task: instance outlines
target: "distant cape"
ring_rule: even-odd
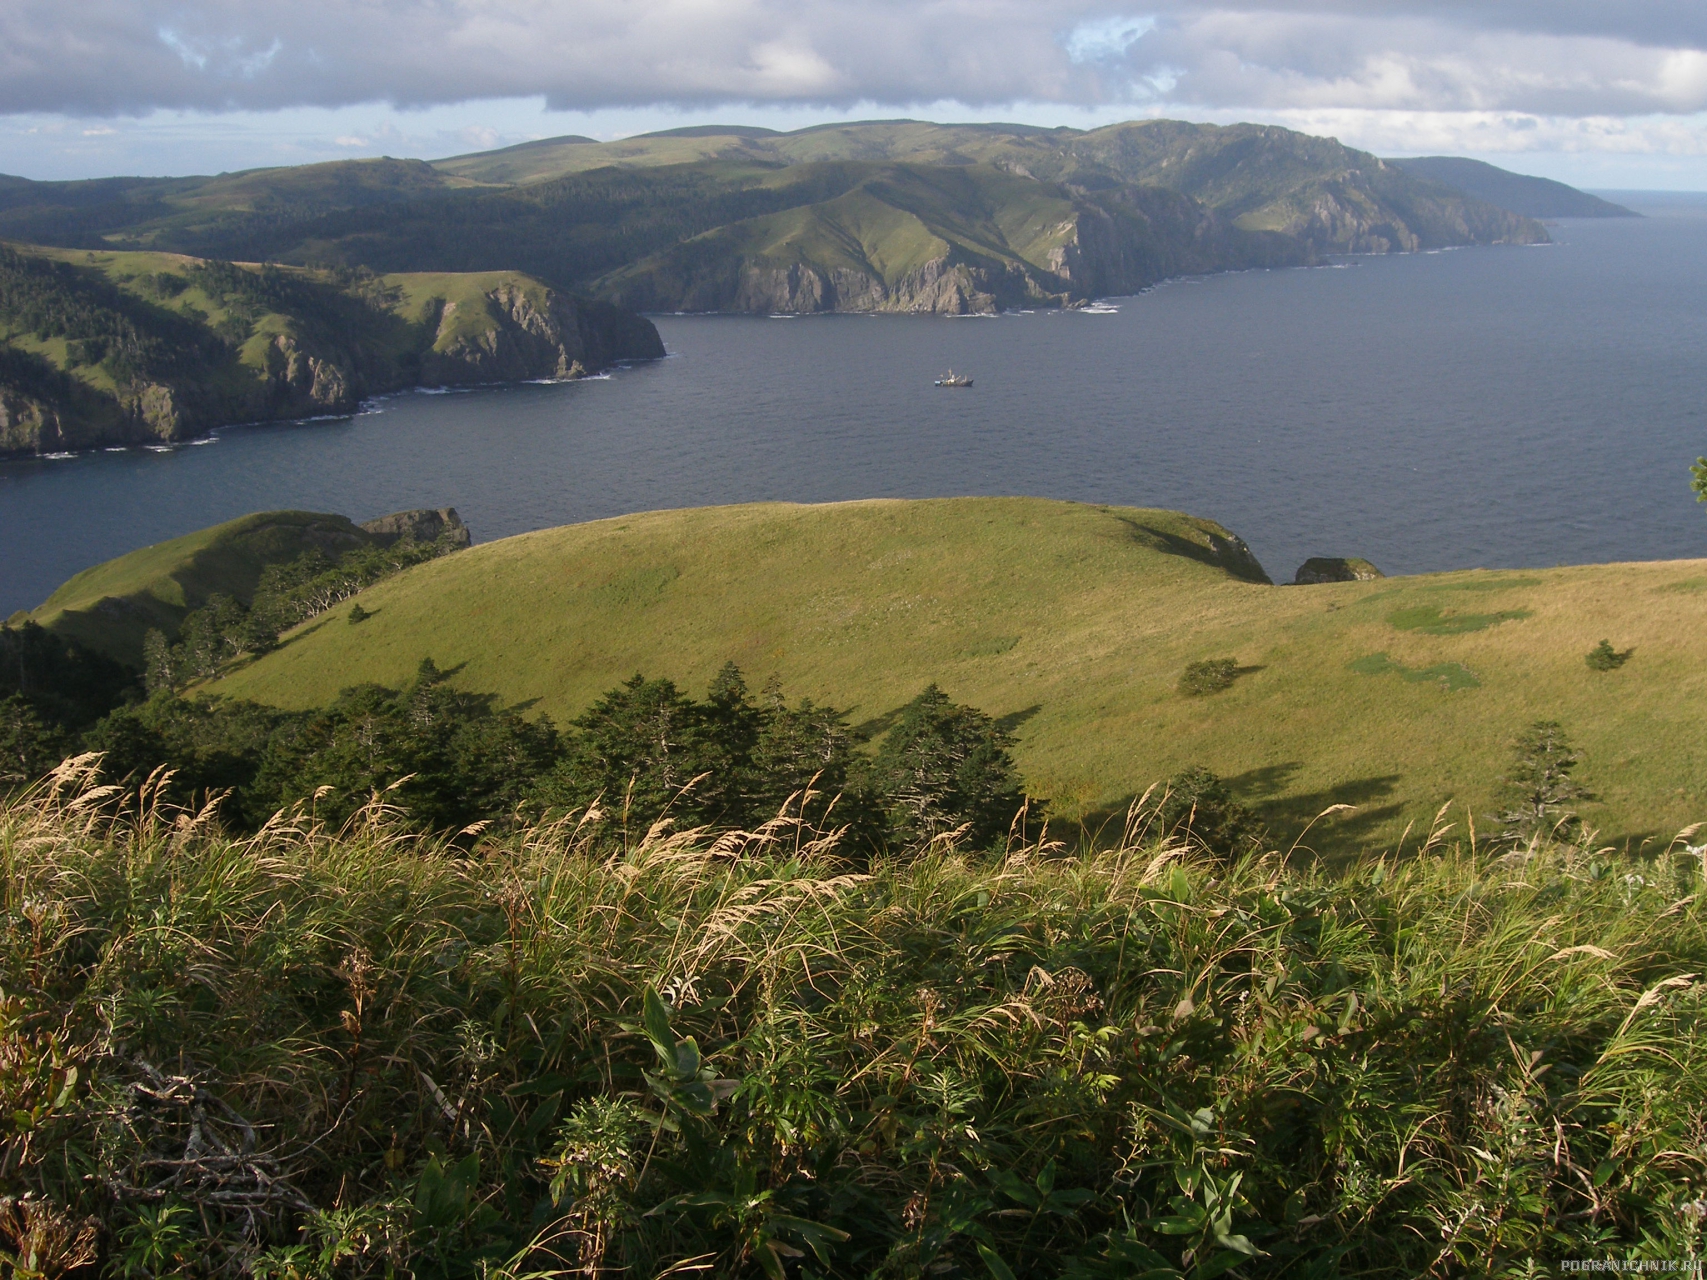
[[[1438,156],[1388,160],[1393,164],[1418,175],[1458,189],[1475,198],[1533,218],[1604,217],[1640,217],[1632,210],[1553,180],[1514,173],[1480,161],[1462,157]]]

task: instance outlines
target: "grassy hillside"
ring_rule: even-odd
[[[1143,788],[1189,764],[1206,764],[1292,830],[1332,803],[1359,806],[1310,840],[1338,850],[1393,842],[1449,799],[1486,814],[1516,731],[1538,718],[1559,719],[1588,757],[1581,774],[1602,799],[1585,812],[1609,839],[1672,831],[1707,816],[1707,760],[1697,729],[1707,700],[1707,563],[1684,562],[1449,574],[1301,587],[1267,585],[1223,528],[1179,514],[1025,499],[960,499],[800,506],[774,504],[647,514],[522,535],[415,568],[361,595],[373,616],[358,629],[343,624],[341,610],[305,627],[277,651],[219,681],[210,691],[290,707],[321,705],[358,680],[400,685],[424,656],[455,672],[455,684],[566,719],[636,670],[701,688],[729,658],[758,686],[775,674],[789,693],[855,709],[854,721],[878,722],[934,679],[953,697],[1005,718],[1019,736],[1018,762],[1031,785],[1066,817],[1096,824]],[[1227,656],[1240,665],[1233,688],[1208,697],[1183,697],[1175,685],[1188,662]],[[1603,636],[1632,657],[1616,671],[1592,672],[1583,657]]]
[[[260,267],[153,252],[46,250],[0,244],[0,452],[43,452],[108,443],[179,438],[225,423],[351,410],[365,394],[409,385],[488,381],[531,376],[573,376],[620,359],[662,355],[662,347],[650,323],[605,304],[577,302],[517,273],[375,275],[363,271]]]
[[[172,637],[185,614],[205,603],[215,592],[248,600],[266,565],[290,561],[312,549],[334,557],[374,540],[344,516],[288,511],[255,514],[138,550],[82,572],[65,583],[29,616],[40,625],[135,667],[141,664],[144,635],[153,627]]]
[[[986,310],[1015,303],[1052,305],[1101,293],[1135,291],[1168,274],[1305,262],[1309,249],[1295,237],[1241,231],[1182,194],[1103,177],[1090,187],[1066,187],[996,166],[830,160],[796,163],[736,157],[677,164],[606,167],[506,189],[483,188],[276,216],[243,215],[192,223],[176,217],[111,233],[114,243],[177,248],[234,258],[401,270],[487,271],[519,265],[553,282],[633,306],[662,310]],[[771,278],[778,271],[797,273],[785,284]]]
[[[104,247],[103,236],[112,231],[146,225],[158,235],[180,239],[216,235],[222,227],[263,217],[282,220],[311,211],[394,203],[418,196],[477,184],[439,171],[419,161],[380,158],[251,170],[208,177],[160,178],[112,178],[81,181],[34,182],[8,177],[0,186],[0,237],[80,247]]]

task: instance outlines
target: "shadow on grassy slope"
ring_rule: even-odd
[[[1288,850],[1297,842],[1298,851],[1313,851],[1332,863],[1353,857],[1372,844],[1381,825],[1400,817],[1403,805],[1378,803],[1394,794],[1402,778],[1398,774],[1351,779],[1322,789],[1291,795],[1283,794],[1294,776],[1305,766],[1295,761],[1265,766],[1223,779],[1227,787],[1240,802],[1248,806],[1267,830],[1263,848]],[[1064,829],[1055,834],[1081,852],[1116,847],[1126,838],[1126,819],[1138,794],[1129,794],[1113,804],[1088,811],[1077,822],[1074,834]],[[1313,821],[1333,805],[1351,805],[1355,811]],[[1162,790],[1159,784],[1150,800],[1153,805]]]
[[[1123,516],[1116,516],[1117,520],[1128,527],[1142,544],[1166,554],[1187,558],[1219,569],[1244,581],[1272,586],[1272,581],[1243,543],[1235,537],[1229,545],[1215,547],[1216,537],[1210,533],[1210,545],[1200,544],[1176,533]]]
[[[1392,796],[1402,778],[1396,774],[1351,779],[1319,790],[1291,795],[1281,795],[1293,776],[1303,767],[1301,762],[1288,762],[1254,769],[1225,779],[1232,792],[1255,810],[1268,828],[1270,847],[1289,847],[1296,841],[1330,859],[1352,855],[1372,839],[1377,828],[1400,815],[1402,805],[1376,803]],[[1311,825],[1323,811],[1335,805],[1354,805],[1355,812],[1337,814]]]

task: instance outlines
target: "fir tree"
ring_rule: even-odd
[[[1524,844],[1538,834],[1553,831],[1568,833],[1581,823],[1572,805],[1593,800],[1594,796],[1572,777],[1573,770],[1581,763],[1582,756],[1571,747],[1558,721],[1538,721],[1531,725],[1514,743],[1514,758],[1505,781],[1505,806],[1496,817],[1505,839]]]

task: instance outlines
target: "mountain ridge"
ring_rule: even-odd
[[[387,272],[521,270],[557,288],[655,310],[969,312],[1013,306],[1072,306],[1104,294],[1136,291],[1170,274],[1307,263],[1325,254],[1394,252],[1462,245],[1546,242],[1540,224],[1336,142],[1270,126],[1141,121],[1084,131],[1012,125],[889,121],[823,125],[787,133],[737,126],[691,126],[600,144],[575,135],[435,161],[366,160],[184,179],[0,187],[0,235],[72,247],[186,252],[202,256]],[[1052,210],[1054,233],[1009,233],[1042,208]]]

